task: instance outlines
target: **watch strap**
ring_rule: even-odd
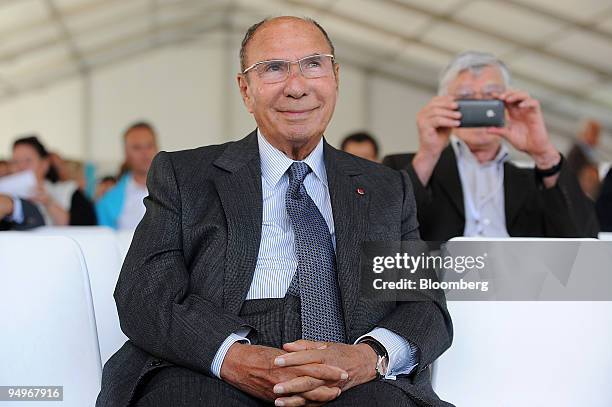
[[[386,371],[383,372],[381,368],[383,361],[388,364],[389,357],[387,352],[384,346],[379,342],[375,339],[371,337],[367,337],[362,340],[358,343],[363,343],[368,345],[373,349],[377,356],[377,363],[375,368],[376,372],[377,380],[384,378]]]
[[[536,166],[534,169],[536,177],[539,179],[541,179],[555,175],[560,172],[564,161],[564,157],[563,154],[560,154],[560,159],[558,163],[552,167],[547,169],[541,169]]]

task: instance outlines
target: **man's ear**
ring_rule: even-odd
[[[242,99],[247,109],[251,113],[253,113],[252,105],[253,103],[252,99],[249,94],[249,87],[250,85],[247,80],[246,75],[239,73],[237,76],[237,81]]]
[[[334,64],[334,72],[336,84],[337,90],[339,90],[339,80],[340,80],[339,76],[339,72],[340,68],[339,64],[335,63],[337,64]]]

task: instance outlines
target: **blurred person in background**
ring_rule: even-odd
[[[58,154],[54,152],[49,152],[49,156],[50,168],[54,171],[53,180],[65,182],[68,181],[72,181],[76,182],[80,190],[84,191],[86,187],[86,183],[84,171],[84,166],[83,162],[76,160],[65,160]]]
[[[124,135],[125,164],[121,168],[127,170],[118,181],[116,185],[107,192],[96,204],[96,208],[99,224],[111,227],[115,229],[135,229],[145,213],[145,208],[143,200],[148,194],[146,183],[147,174],[158,149],[155,130],[152,125],[146,122],[138,122],[129,126]]]
[[[567,165],[575,174],[579,176],[581,171],[586,164],[597,164],[598,160],[597,161],[596,149],[599,143],[601,128],[600,123],[592,119],[585,122],[577,140],[569,151],[567,157]]]
[[[116,178],[119,179],[120,179],[125,175],[130,172],[130,166],[126,159],[121,165],[119,169],[119,172]]]
[[[600,180],[598,174],[598,161],[596,148],[599,144],[601,129],[600,123],[591,119],[585,122],[577,140],[568,153],[567,158],[568,167],[575,173],[579,180],[582,189],[586,195],[593,200],[595,200],[600,187]]]
[[[3,194],[0,194],[0,231],[11,230],[25,230],[44,225],[44,219],[35,204],[27,200],[14,197]]]
[[[67,162],[58,154],[54,152],[48,152],[48,159],[50,166],[50,171],[47,176],[52,182],[63,181],[70,181],[71,179],[67,165]]]
[[[31,199],[35,203],[45,219],[45,224],[58,226],[75,225],[96,225],[96,217],[93,205],[79,189],[77,183],[73,181],[61,181],[56,167],[51,163],[50,154],[36,136],[32,136],[17,139],[13,145],[13,161],[16,171],[33,171],[39,185]]]
[[[601,182],[600,184],[598,165],[591,163],[586,163],[580,170],[577,175],[580,186],[585,195],[595,202],[598,196],[600,188]]]
[[[372,135],[367,132],[355,132],[345,137],[341,144],[341,150],[359,157],[375,162],[379,162],[379,147],[377,142]]]
[[[601,189],[596,204],[597,215],[601,226],[601,231],[606,232],[612,232],[612,168],[608,172],[601,185]]]
[[[105,193],[114,187],[117,183],[117,178],[110,175],[108,175],[101,178],[96,185],[94,197],[95,201],[98,201],[101,197],[105,195]]]
[[[413,158],[400,162],[403,157],[392,156],[385,159],[385,163],[408,171],[411,178],[417,203],[421,237],[430,241],[444,241],[456,236],[512,237],[596,237],[599,230],[593,204],[582,192],[575,176],[549,138],[539,102],[524,91],[509,88],[510,72],[502,61],[487,53],[469,51],[457,55],[442,73],[438,93],[417,115],[417,126],[419,134],[419,150]],[[506,127],[461,128],[457,99],[498,99],[504,102],[506,113]],[[507,161],[508,149],[502,140],[531,157],[535,163],[535,169],[521,169]]]
[[[12,174],[11,167],[8,161],[4,160],[0,160],[0,177],[8,175]]]
[[[16,196],[0,193],[0,231],[11,230],[25,230],[44,225],[44,220],[36,205],[29,201]],[[13,164],[6,160],[0,160],[0,178],[9,175],[13,173]]]
[[[61,180],[63,180],[76,182],[80,190],[83,191],[86,189],[86,184],[85,171],[84,173],[85,166],[83,162],[76,160],[64,160],[65,172],[65,178]]]

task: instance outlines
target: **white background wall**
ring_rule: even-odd
[[[219,33],[208,35],[203,39],[132,56],[128,59],[94,71],[86,76],[62,81],[50,86],[25,93],[0,105],[0,157],[9,157],[11,142],[18,136],[28,133],[38,133],[48,147],[70,158],[92,160],[107,171],[115,168],[122,160],[121,134],[129,123],[143,119],[151,121],[158,129],[161,148],[167,150],[191,148],[240,138],[255,127],[254,121],[243,106],[236,83],[235,74],[238,69],[238,47],[240,38]],[[429,90],[345,64],[341,60],[340,95],[335,114],[326,134],[328,141],[336,146],[348,132],[364,129],[372,131],[380,140],[383,154],[417,150],[418,142],[414,120],[416,113],[434,94]],[[557,143],[563,152],[568,144],[567,139],[557,138]]]
[[[164,49],[134,57],[122,63],[99,70],[91,75],[91,151],[85,151],[93,160],[105,162],[116,160],[122,155],[122,133],[129,123],[142,119],[151,121],[158,130],[161,149],[174,150],[221,142],[229,137],[222,132],[224,112],[222,100],[226,86],[221,79],[223,75],[221,62],[223,54],[217,42],[211,39],[178,47]]]
[[[79,157],[84,153],[84,139],[82,135],[83,122],[82,118],[81,79],[74,79],[61,82],[51,87],[41,89],[21,95],[7,103],[0,104],[0,158],[9,156],[12,142],[16,137],[33,133],[40,133],[50,149],[56,149],[68,155]]]

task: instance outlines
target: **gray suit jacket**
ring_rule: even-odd
[[[222,342],[232,333],[247,325],[238,315],[253,278],[261,237],[262,209],[261,173],[256,131],[240,141],[171,153],[161,152],[154,160],[147,181],[149,196],[145,199],[146,213],[137,229],[118,281],[115,295],[121,326],[129,340],[105,365],[98,406],[125,406],[129,404],[139,384],[148,373],[163,366],[175,364],[209,375],[211,363]],[[418,347],[420,364],[415,373],[393,383],[426,405],[449,405],[440,401],[431,389],[427,367],[451,345],[453,330],[442,292],[436,292],[432,301],[397,303],[369,301],[359,297],[359,274],[360,242],[365,241],[406,240],[418,238],[415,203],[408,175],[336,150],[325,142],[324,155],[336,232],[338,278],[342,296],[348,339],[353,341],[376,326],[384,327],[406,338]],[[365,196],[355,193],[358,186],[365,190]]]

